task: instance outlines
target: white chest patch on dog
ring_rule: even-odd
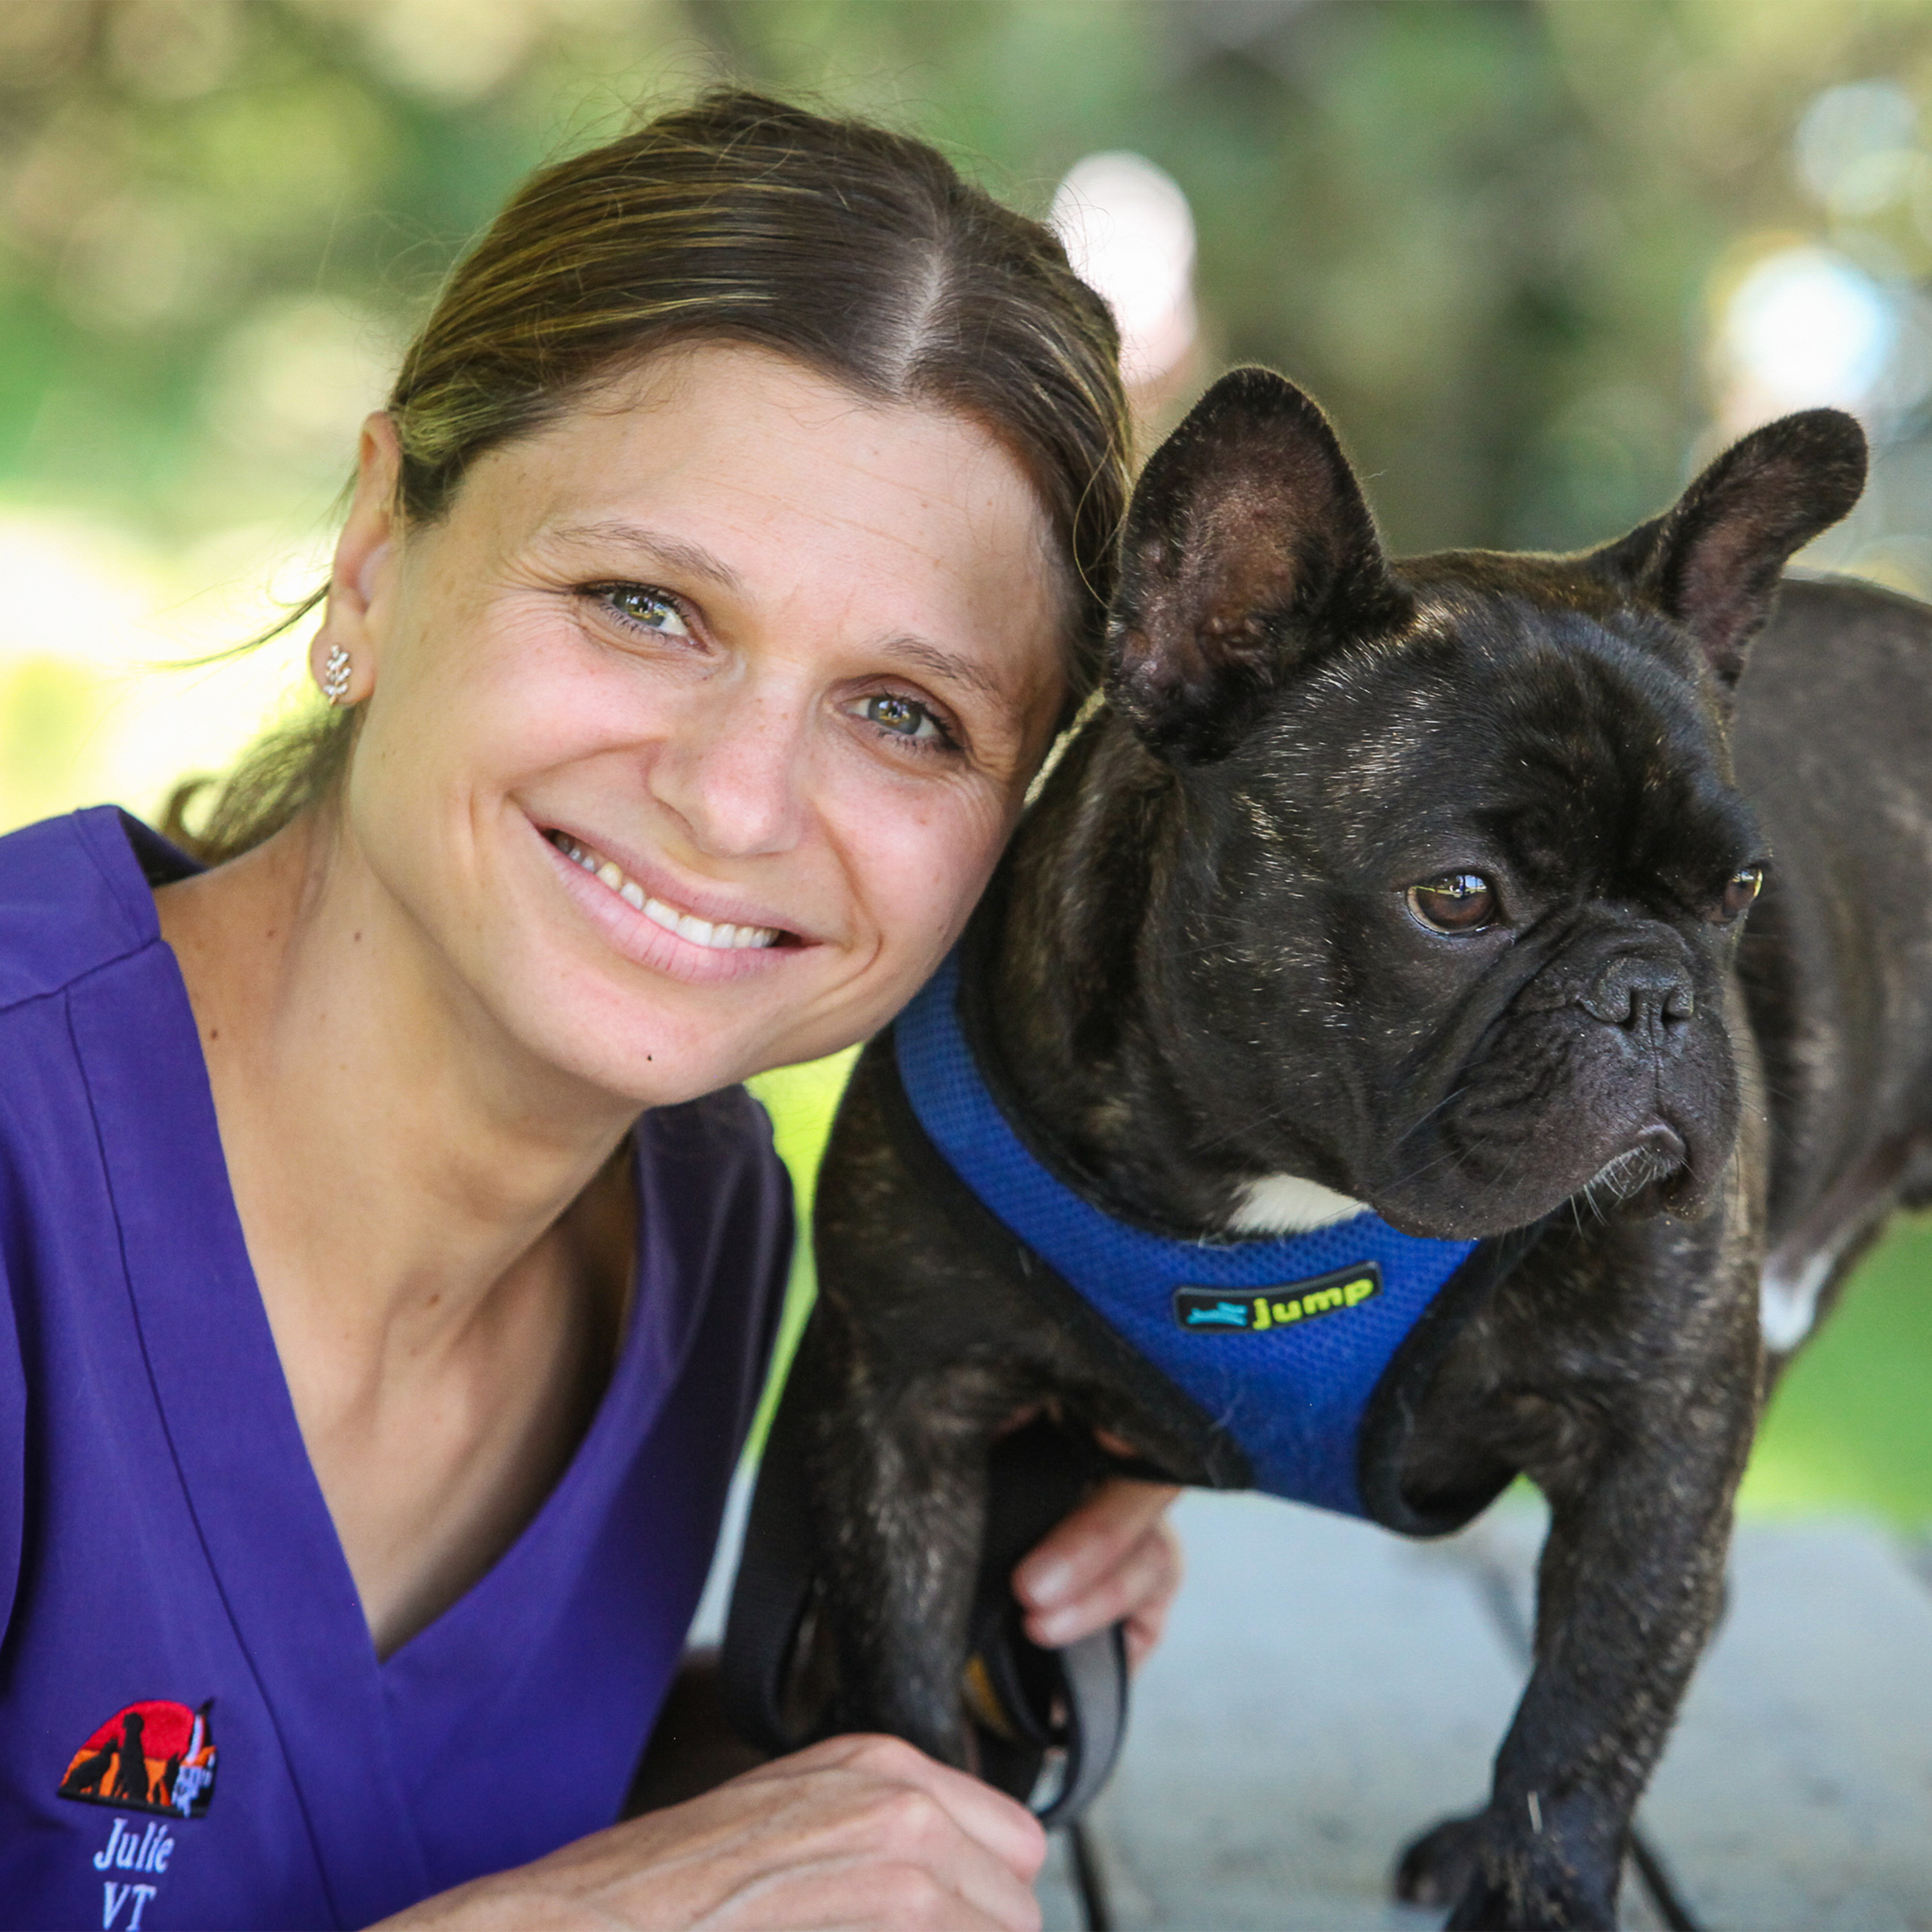
[[[1838,1260],[1841,1245],[1799,1257],[1775,1253],[1766,1263],[1761,1281],[1760,1312],[1761,1330],[1766,1348],[1778,1353],[1789,1352],[1803,1340],[1814,1323],[1817,1301]]]
[[[1284,1174],[1266,1176],[1248,1183],[1227,1224],[1230,1232],[1246,1235],[1282,1235],[1310,1232],[1369,1212],[1364,1204],[1305,1179]]]

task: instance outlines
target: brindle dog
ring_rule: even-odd
[[[1769,425],[1716,460],[1668,512],[1606,548],[1575,557],[1461,552],[1389,559],[1337,440],[1316,407],[1281,378],[1245,369],[1220,382],[1147,466],[1126,530],[1104,698],[1051,773],[968,935],[968,1029],[1023,1135],[1077,1191],[1133,1224],[1212,1241],[1320,1224],[1367,1204],[1404,1232],[1464,1239],[1541,1226],[1529,1255],[1466,1317],[1410,1416],[1398,1480],[1417,1515],[1453,1517],[1521,1471],[1549,1499],[1532,1676],[1496,1759],[1488,1807],[1420,1839],[1402,1860],[1397,1887],[1464,1927],[1612,1926],[1630,1819],[1718,1612],[1735,1491],[1769,1383],[1890,1210],[1932,1191],[1932,612],[1868,585],[1781,579],[1790,555],[1856,501],[1866,452],[1851,418],[1820,411]],[[990,1440],[1018,1413],[1041,1407],[1116,1435],[1177,1482],[1226,1480],[1200,1424],[1043,1305],[1025,1278],[950,1236],[890,1128],[875,1042],[844,1101],[817,1198],[819,1298],[788,1403],[807,1452],[841,1726],[892,1729],[954,1763],[968,1756],[960,1689]]]

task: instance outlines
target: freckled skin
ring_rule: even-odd
[[[1397,1889],[1463,1926],[1612,1926],[1629,1824],[1718,1610],[1734,1492],[1772,1378],[1757,1314],[1765,1257],[1839,1250],[1825,1298],[1892,1208],[1932,1196],[1932,611],[1862,585],[1780,580],[1785,558],[1856,498],[1864,451],[1850,419],[1822,411],[1763,430],[1713,467],[1664,518],[1589,556],[1384,558],[1340,449],[1312,405],[1278,380],[1250,371],[1220,384],[1148,467],[1128,529],[1108,699],[1059,761],[976,915],[964,1015],[1034,1140],[1085,1193],[1131,1220],[1184,1236],[1220,1233],[1255,1179],[1292,1173],[1363,1201],[1409,1232],[1467,1238],[1541,1224],[1538,1245],[1463,1327],[1425,1393],[1400,1466],[1405,1497],[1447,1509],[1520,1470],[1550,1499],[1533,1675],[1497,1757],[1491,1803],[1410,1847]],[[843,1724],[894,1729],[955,1763],[968,1751],[957,1695],[990,1435],[1015,1411],[1049,1402],[1189,1484],[1235,1480],[1216,1441],[1088,1334],[1050,1319],[1017,1269],[954,1236],[894,1135],[872,1047],[836,1123],[817,1199],[820,1294],[780,1427],[811,1467]],[[1408,887],[1467,872],[1494,886],[1499,916],[1470,933],[1432,931],[1409,910]],[[1726,891],[1758,864],[1769,881],[1748,919]]]

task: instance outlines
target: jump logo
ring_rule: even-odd
[[[1353,1308],[1381,1292],[1380,1265],[1371,1261],[1299,1282],[1283,1284],[1240,1294],[1186,1286],[1174,1291],[1174,1314],[1179,1327],[1195,1332],[1251,1333],[1294,1326],[1307,1320]]]
[[[76,1802],[185,1819],[204,1816],[212,1799],[217,1757],[210,1727],[211,1699],[193,1711],[179,1702],[147,1699],[120,1710],[91,1736],[72,1757],[58,1787],[58,1795]]]

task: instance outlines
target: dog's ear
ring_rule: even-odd
[[[1783,417],[1750,433],[1707,468],[1670,510],[1596,555],[1592,563],[1682,625],[1701,645],[1722,695],[1728,697],[1744,667],[1747,647],[1772,614],[1784,565],[1794,551],[1849,512],[1864,489],[1868,463],[1867,440],[1855,418],[1839,410],[1820,409]]]
[[[1133,498],[1123,541],[1121,581],[1109,626],[1108,696],[1156,753],[1174,762],[1204,762],[1224,754],[1282,679],[1331,644],[1399,621],[1408,601],[1390,580],[1370,512],[1334,432],[1315,402],[1282,378],[1260,367],[1237,369],[1217,382],[1148,462]]]

